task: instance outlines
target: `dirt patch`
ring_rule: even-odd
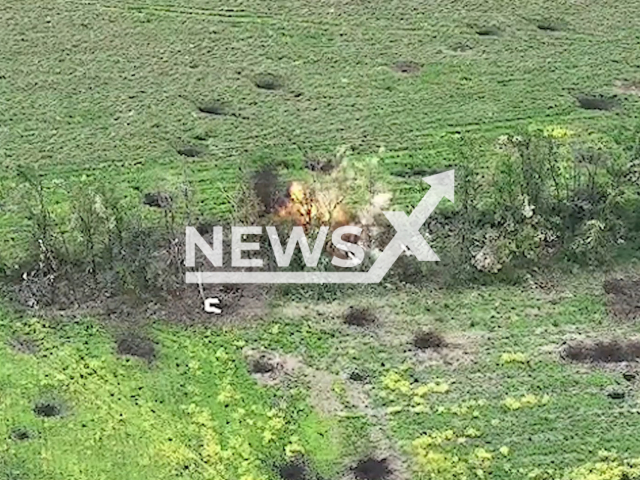
[[[481,339],[466,334],[462,334],[454,336],[443,336],[439,334],[440,338],[428,336],[424,339],[425,343],[430,345],[439,344],[441,340],[444,344],[439,347],[434,347],[420,348],[415,345],[416,335],[413,337],[404,337],[401,339],[405,346],[410,342],[410,346],[406,346],[407,354],[411,357],[423,367],[442,365],[455,366],[467,365],[475,361],[477,350],[477,344]]]
[[[273,91],[282,89],[284,85],[283,79],[277,75],[270,73],[257,74],[254,80],[255,87],[265,90]]]
[[[359,461],[357,465],[352,468],[352,472],[357,480],[386,480],[392,475],[392,471],[388,464],[388,459],[378,459],[369,457]]]
[[[130,334],[128,335],[124,335],[117,339],[116,344],[117,353],[122,356],[135,357],[151,362],[156,358],[156,347],[153,341],[147,338],[134,334]]]
[[[446,347],[447,343],[443,336],[439,333],[433,330],[429,330],[425,331],[420,331],[415,334],[413,340],[413,346],[419,350],[440,349]]]
[[[640,280],[636,279],[608,279],[603,283],[603,288],[608,298],[608,303],[609,309],[613,316],[625,320],[631,320],[640,318]]]
[[[144,195],[143,200],[143,204],[152,208],[167,209],[171,209],[173,202],[171,195],[167,193],[163,192],[149,192]]]
[[[618,81],[614,84],[617,92],[623,94],[640,95],[640,81]]]
[[[51,418],[58,417],[62,416],[63,412],[63,407],[60,403],[51,401],[39,401],[34,405],[33,410],[34,414],[39,417],[46,418]]]
[[[502,33],[500,29],[498,27],[494,26],[484,26],[482,27],[476,27],[475,31],[478,36],[489,37],[497,37],[501,35]]]
[[[347,311],[344,318],[344,322],[349,325],[361,327],[365,327],[374,325],[377,321],[377,317],[369,308],[355,307],[351,306]]]
[[[228,114],[228,105],[223,102],[217,101],[209,101],[211,102],[206,102],[202,104],[197,107],[200,112],[210,115],[223,116]]]
[[[414,74],[419,73],[421,69],[421,65],[419,63],[412,61],[398,61],[392,66],[393,70],[399,73],[408,74]]]
[[[576,99],[580,108],[587,110],[610,111],[619,107],[619,101],[615,96],[595,95],[576,95]]]
[[[262,350],[244,349],[243,355],[248,365],[249,370],[253,377],[262,385],[276,385],[303,369],[303,364],[297,359],[291,356],[276,354],[278,353]]]
[[[20,442],[29,440],[34,437],[34,434],[28,429],[24,427],[17,427],[12,429],[9,436],[12,440]]]
[[[266,355],[262,355],[257,358],[252,360],[250,364],[250,370],[252,374],[263,375],[273,373],[278,369],[281,365],[275,362],[274,359],[268,358]]]
[[[37,344],[34,340],[27,337],[22,336],[18,336],[9,340],[8,344],[15,352],[28,355],[33,355],[38,353],[39,348]]]
[[[610,340],[608,341],[577,341],[564,344],[560,351],[561,358],[570,361],[584,363],[612,363],[633,362],[640,358],[640,340],[621,341],[617,340]]]
[[[196,146],[191,145],[187,145],[177,149],[178,154],[190,158],[194,158],[199,157],[205,154],[206,152],[200,148]]]

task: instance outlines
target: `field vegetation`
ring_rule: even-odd
[[[6,0],[0,8],[0,370],[0,479],[421,480],[451,479],[628,480],[640,478],[639,402],[640,320],[640,62],[638,5],[609,1],[462,2],[289,0],[275,2],[182,0],[119,2]],[[455,168],[456,202],[443,201],[422,229],[442,262],[426,264],[404,254],[380,285],[201,286],[184,284],[184,227],[195,226],[204,236],[216,225],[277,223],[283,232],[296,223],[313,236],[320,225],[350,221],[363,225],[368,267],[393,234],[381,210],[411,211],[428,190],[423,177]],[[203,312],[204,298],[221,298],[222,316]],[[328,249],[317,268],[332,270]],[[300,257],[290,268],[304,268]]]

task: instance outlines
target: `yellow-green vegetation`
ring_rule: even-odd
[[[599,337],[613,330],[628,337],[638,333],[635,324],[617,324],[608,318],[602,296],[593,294],[597,279],[586,279],[563,286],[570,294],[551,304],[543,291],[517,287],[486,287],[456,292],[433,292],[427,297],[400,289],[388,289],[385,299],[360,291],[357,299],[379,307],[381,324],[366,329],[345,326],[332,312],[348,310],[350,296],[334,303],[303,301],[280,297],[259,324],[231,327],[177,327],[156,322],[144,331],[158,345],[157,357],[151,362],[117,355],[112,327],[91,320],[58,322],[3,313],[0,381],[2,473],[9,478],[46,479],[141,478],[278,479],[278,465],[301,457],[325,478],[340,478],[363,456],[385,457],[393,447],[400,455],[410,478],[419,480],[496,478],[620,480],[636,476],[640,442],[634,432],[639,428],[637,387],[623,379],[618,369],[564,363],[550,347],[578,331]],[[242,351],[246,348],[264,349],[297,359],[299,363],[332,379],[324,386],[312,383],[321,377],[293,371],[276,384],[264,385],[252,376]],[[419,352],[399,343],[407,330],[435,325],[446,335],[464,329],[466,345],[447,346],[439,361],[424,363]],[[39,417],[33,408],[44,400],[60,406],[60,416]],[[519,352],[529,363],[496,362],[496,352]],[[380,451],[373,440],[373,428],[381,429],[392,446]],[[347,376],[353,369],[365,373],[367,388]],[[626,390],[625,400],[615,400],[606,396],[610,388]],[[463,351],[453,364],[445,359],[458,349]],[[535,322],[524,312],[541,311]],[[368,402],[353,400],[356,393],[368,397]],[[27,338],[35,348],[32,352],[23,348]],[[29,432],[27,440],[18,438],[21,430]]]
[[[4,313],[1,324],[0,420],[0,478],[48,478],[67,479],[130,478],[167,479],[185,476],[189,478],[258,480],[273,477],[279,464],[296,455],[306,454],[321,471],[332,473],[343,450],[331,419],[321,419],[306,404],[306,398],[294,390],[282,396],[272,389],[260,389],[249,375],[232,335],[211,331],[187,331],[172,327],[156,327],[152,332],[162,352],[156,364],[149,365],[143,360],[116,356],[113,340],[103,329],[87,321],[53,325],[37,319],[17,320]],[[60,408],[59,416],[39,418],[33,411],[38,402],[50,402]],[[15,338],[28,339],[38,351],[32,355],[18,352],[10,346]],[[24,439],[15,438],[20,432],[27,432]]]

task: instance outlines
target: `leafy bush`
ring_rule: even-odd
[[[640,229],[638,206],[640,202],[640,163],[637,158],[637,148],[632,152],[620,151],[609,145],[580,145],[563,138],[555,131],[542,131],[520,136],[502,137],[499,142],[500,156],[491,169],[482,177],[472,164],[456,170],[456,208],[448,213],[435,215],[429,226],[435,242],[450,253],[449,262],[457,278],[477,276],[477,272],[506,274],[510,269],[531,268],[546,260],[562,258],[589,265],[601,264],[610,260],[619,245],[635,240]]]

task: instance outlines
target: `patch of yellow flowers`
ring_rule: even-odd
[[[475,429],[470,428],[459,434],[452,430],[435,431],[427,435],[422,436],[413,441],[412,448],[418,469],[426,478],[436,480],[457,480],[480,479],[486,478],[490,471],[492,462],[496,454],[508,456],[510,452],[508,447],[504,446],[496,452],[492,452],[482,447],[478,447],[465,454],[454,452],[454,446],[464,444],[471,439],[479,438],[483,434]]]
[[[526,354],[519,352],[506,352],[501,355],[500,360],[500,364],[504,365],[511,364],[528,364],[529,360]]]
[[[423,413],[430,410],[426,404],[428,396],[432,394],[442,394],[447,393],[450,389],[449,385],[441,381],[436,381],[425,384],[413,384],[403,375],[402,371],[389,371],[382,379],[383,391],[379,393],[381,397],[398,403],[398,405],[391,406],[387,410],[388,413],[396,413],[408,408],[415,413]]]
[[[527,394],[519,398],[507,397],[503,402],[503,406],[509,410],[513,411],[518,410],[522,408],[528,408],[533,407],[537,405],[545,405],[550,401],[550,397],[546,395],[539,397],[532,394]]]

